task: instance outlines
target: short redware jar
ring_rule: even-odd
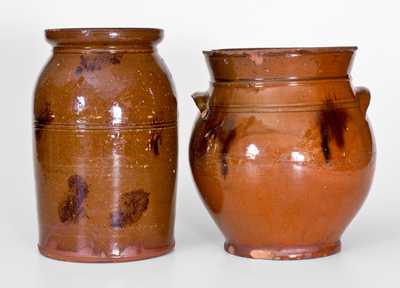
[[[195,93],[194,98],[201,112],[193,132],[190,147],[190,160],[194,178],[205,205],[226,238],[225,248],[230,254],[260,259],[303,259],[329,255],[340,251],[340,237],[365,200],[372,180],[375,164],[375,148],[372,133],[366,119],[366,112],[370,98],[368,90],[364,88],[352,88],[349,75],[355,47],[328,47],[328,48],[226,49],[205,52],[212,77],[211,87],[207,93]]]

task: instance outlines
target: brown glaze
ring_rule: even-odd
[[[190,147],[190,162],[195,181],[206,206],[226,238],[225,248],[230,254],[260,259],[301,259],[325,256],[336,253],[340,250],[340,237],[361,206],[368,193],[375,167],[375,148],[372,134],[365,116],[369,101],[369,91],[364,88],[353,89],[349,79],[349,73],[355,48],[350,47],[328,48],[228,49],[205,52],[212,77],[212,86],[208,93],[195,93],[193,97],[201,112],[193,132]]]
[[[59,29],[46,31],[47,39],[54,44],[54,53],[42,73],[36,89],[34,102],[35,162],[40,232],[39,247],[42,254],[57,259],[82,262],[111,262],[137,260],[157,256],[169,252],[174,246],[173,230],[175,213],[175,186],[177,153],[176,100],[168,71],[156,51],[155,44],[161,40],[163,31],[156,29],[134,28],[116,29]]]

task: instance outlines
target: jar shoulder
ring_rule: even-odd
[[[191,143],[191,158],[193,162],[202,159],[231,159],[238,162],[244,161],[253,163],[257,165],[275,165],[281,163],[296,163],[300,165],[315,165],[346,170],[353,167],[362,167],[369,165],[375,161],[375,147],[373,135],[368,123],[358,107],[344,109],[328,109],[311,111],[283,112],[227,112],[211,110],[205,118],[199,118],[194,128]]]
[[[170,78],[169,73],[161,58],[155,53],[105,53],[73,53],[67,54],[57,53],[51,58],[41,74],[36,88],[34,100],[34,116],[36,121],[44,121],[46,117],[54,122],[61,123],[116,124],[139,122],[175,121],[176,117],[176,101],[173,84]]]

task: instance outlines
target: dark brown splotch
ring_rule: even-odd
[[[320,125],[321,144],[321,147],[325,161],[329,161],[331,157],[331,154],[329,146],[329,132],[326,126],[322,125]]]
[[[41,125],[45,125],[51,123],[54,119],[55,118],[54,114],[51,110],[51,108],[50,103],[45,103],[40,111],[37,116],[36,119],[37,124]]]
[[[45,103],[44,105],[38,114],[35,120],[36,120],[36,124],[40,127],[36,127],[35,130],[36,141],[39,141],[41,138],[43,130],[42,127],[49,124],[54,120],[55,116],[51,109],[50,103]]]
[[[120,64],[122,59],[123,54],[121,54],[115,53],[111,55],[110,60],[110,64],[115,65]]]
[[[199,154],[199,156],[205,155],[217,142],[220,146],[220,152],[221,172],[224,177],[228,174],[229,167],[228,166],[227,156],[231,147],[231,145],[236,136],[236,131],[234,127],[234,123],[232,118],[225,118],[225,119],[217,121],[208,120],[205,125],[203,136],[204,137],[200,137],[196,150]]]
[[[238,138],[241,139],[247,136],[252,135],[264,135],[267,133],[275,132],[274,131],[266,127],[262,122],[258,120],[253,115],[244,121],[244,119],[238,123],[236,126],[231,118],[225,125],[225,132],[221,134],[219,138],[220,138],[223,144],[222,149],[221,158],[222,168],[222,172],[223,176],[226,176],[228,172],[227,158],[226,158],[234,140]]]
[[[228,173],[228,169],[227,156],[229,152],[232,143],[236,136],[236,131],[233,127],[231,130],[227,130],[226,133],[220,134],[218,135],[222,135],[220,137],[222,144],[221,163],[221,170],[223,177],[224,175],[225,178]]]
[[[218,133],[222,129],[224,122],[225,121],[221,120],[215,123],[211,121],[205,123],[205,131],[204,136],[199,139],[198,147],[199,148],[195,150],[200,154],[198,155],[202,156],[208,152],[216,142]]]
[[[94,57],[81,55],[80,58],[80,65],[76,68],[75,72],[76,74],[80,74],[83,72],[92,72],[96,70],[100,70],[101,68],[101,64],[102,64],[99,57],[97,56]]]
[[[109,64],[116,65],[121,63],[122,58],[122,54],[114,53],[102,53],[104,54],[92,55],[81,55],[80,58],[80,62],[79,66],[75,69],[75,75],[79,75],[84,72],[92,72],[96,71],[101,70],[103,66]]]
[[[151,135],[150,133],[149,146],[149,150],[152,151],[157,157],[160,153],[161,137],[161,133],[157,131],[152,131]]]
[[[123,228],[127,226],[131,225],[137,222],[142,217],[143,213],[147,210],[149,202],[149,194],[142,189],[138,189],[122,194],[119,204],[119,210],[111,214],[111,226],[115,228]]]
[[[331,158],[331,151],[330,146],[332,139],[341,150],[344,146],[344,133],[345,133],[348,116],[344,109],[337,109],[334,104],[332,100],[328,99],[325,105],[326,105],[325,109],[320,112],[319,117],[320,128],[321,146],[325,161],[329,162]]]
[[[213,116],[214,118],[205,119],[202,123],[200,122],[196,125],[203,125],[202,128],[196,127],[195,130],[199,131],[199,137],[193,137],[191,143],[190,156],[192,160],[195,157],[202,157],[212,150],[220,152],[221,174],[225,177],[229,174],[228,156],[234,143],[239,140],[251,135],[264,135],[268,133],[276,133],[277,131],[266,126],[264,123],[253,116],[246,118],[241,118],[238,122],[232,117],[226,117],[220,120],[218,116]]]
[[[84,211],[83,204],[89,192],[88,186],[83,177],[76,175],[71,175],[68,180],[68,188],[69,190],[65,200],[61,202],[58,209],[59,218],[62,223],[78,223],[80,218],[83,214]]]

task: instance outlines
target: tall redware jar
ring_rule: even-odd
[[[336,47],[332,48],[276,49],[228,49],[205,52],[212,77],[211,87],[208,93],[195,93],[194,98],[201,111],[201,116],[196,123],[190,145],[190,158],[193,175],[204,202],[226,239],[225,248],[229,253],[240,256],[264,259],[303,259],[330,255],[340,251],[340,237],[363,203],[370,187],[375,167],[375,148],[371,130],[366,119],[366,112],[370,99],[367,88],[353,88],[350,81],[349,71],[356,47]]]
[[[46,31],[47,40],[55,46],[53,55],[40,76],[34,98],[34,158],[37,190],[39,225],[39,250],[45,256],[68,261],[91,262],[112,262],[136,260],[162,255],[172,250],[174,246],[173,232],[175,212],[175,187],[177,152],[177,119],[176,100],[168,71],[154,46],[162,39],[162,31],[157,29],[133,28],[114,29],[59,29]]]

